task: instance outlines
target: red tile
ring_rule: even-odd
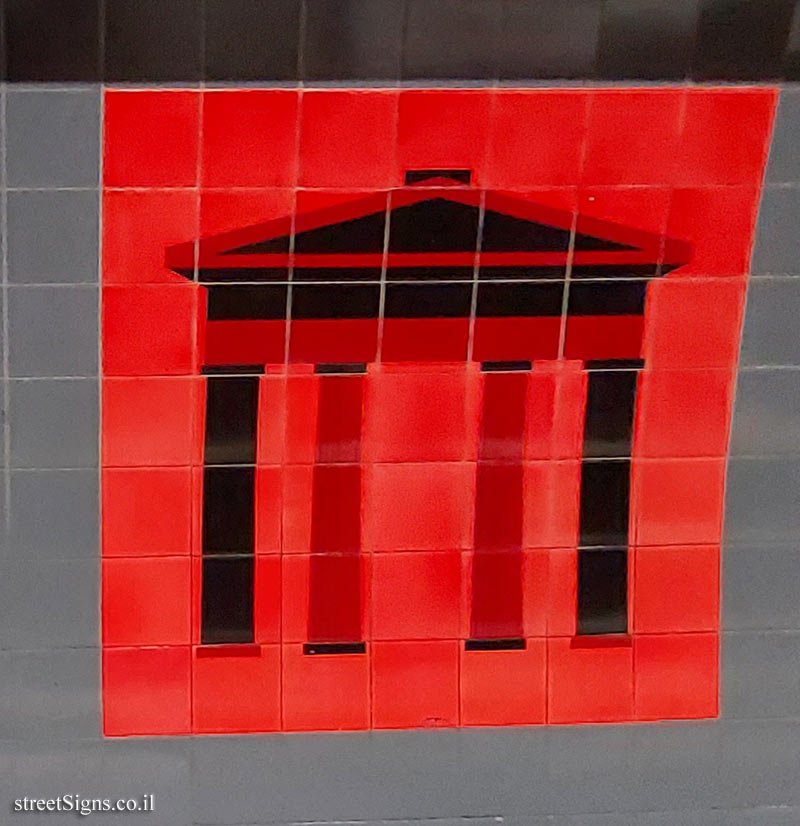
[[[553,361],[536,362],[530,375],[526,417],[525,457],[532,460],[555,459],[578,459],[582,457],[585,404],[587,380],[582,361],[559,360]]]
[[[715,544],[683,547],[648,547],[635,549],[633,600],[633,625],[635,633],[650,633],[718,630],[719,625],[719,603],[720,593],[719,559],[720,549]]]
[[[470,651],[461,651],[460,693],[461,697],[461,725],[506,726],[544,723],[546,718],[546,641],[542,639],[526,639],[526,650]]]
[[[498,318],[484,317],[475,319],[473,351],[473,360],[478,361],[490,361],[552,359],[557,358],[561,325],[561,318]]]
[[[464,610],[467,619],[468,637],[474,639],[519,638],[523,636],[523,604],[524,600],[523,575],[523,557],[520,551],[502,551],[489,549],[480,550],[468,555],[470,564],[465,573],[469,583],[469,589]]]
[[[636,720],[714,718],[718,716],[718,638],[716,634],[676,634],[672,635],[640,636],[634,637],[635,692]]]
[[[413,90],[400,93],[399,116],[399,156],[402,171],[417,169],[468,169],[473,171],[473,185],[484,186],[482,175],[485,165],[488,140],[491,92],[483,90]]]
[[[431,361],[452,362],[466,360],[469,330],[469,319],[443,318],[419,319],[389,318],[384,320],[380,359],[384,362],[406,362]]]
[[[472,534],[475,466],[468,463],[440,463],[429,462],[417,464],[377,464],[365,468],[363,546],[371,550],[442,550],[468,548],[471,544]]]
[[[310,641],[310,621],[311,574],[312,554],[292,554],[282,556],[282,638],[284,642],[300,643]],[[369,555],[361,555],[359,564],[361,581],[360,606],[360,622],[363,638],[368,639],[370,635],[370,615],[369,611],[372,572],[372,563]],[[342,595],[335,590],[330,596],[332,601]],[[351,642],[359,640],[330,639],[329,641]],[[334,555],[326,555],[330,557],[339,558]]]
[[[709,276],[745,276],[748,272],[760,191],[760,187],[754,185],[674,189],[667,230],[669,236],[692,243],[690,261],[680,269],[680,278],[696,275],[705,278]]]
[[[590,100],[588,133],[583,170],[583,182],[588,185],[609,184],[669,184],[674,181],[680,161],[680,139],[682,104],[685,93],[683,89],[641,90],[594,90]]]
[[[393,91],[324,91],[305,92],[302,103],[300,157],[300,185],[312,187],[390,187],[399,185],[403,182],[397,166],[396,147],[398,93]]]
[[[197,195],[194,191],[176,190],[114,191],[105,191],[103,197],[102,248],[103,284],[128,283],[185,283],[185,278],[167,269],[165,265],[165,250],[171,245],[192,240],[198,235],[198,210]]]
[[[373,361],[377,352],[378,338],[378,318],[360,319],[308,319],[292,320],[290,327],[289,360],[296,363],[356,363]]]
[[[282,512],[283,469],[278,466],[261,466],[256,468],[255,511],[255,553],[260,554],[278,553],[281,549],[282,539]]]
[[[547,637],[573,637],[576,632],[577,584],[577,551],[573,549],[553,549],[549,552],[547,590]]]
[[[524,496],[523,543],[526,548],[548,547],[567,548],[577,545],[578,536],[580,469],[579,461],[550,462],[529,462],[525,464]]]
[[[438,552],[384,553],[374,555],[372,559],[373,578],[372,589],[372,638],[378,640],[452,639],[463,635],[462,614],[461,555],[456,551]]]
[[[235,186],[292,186],[296,185],[297,167],[298,92],[293,90],[205,90],[203,97],[203,137],[202,180],[204,186],[224,187]]]
[[[281,641],[282,573],[281,556],[276,555],[260,555],[256,557],[255,564],[254,595],[254,631],[256,643],[276,643]]]
[[[362,455],[364,462],[422,462],[451,461],[476,457],[478,435],[480,388],[477,367],[462,365],[434,368],[417,365],[402,367],[375,366],[370,368],[366,391]]]
[[[633,659],[631,646],[585,647],[574,646],[572,639],[548,639],[548,723],[561,723],[632,721],[633,717]]]
[[[154,558],[106,559],[102,562],[103,575],[102,597],[103,601],[103,641],[106,646],[159,645],[173,645],[190,644],[191,567],[189,558]]]
[[[190,283],[178,284],[124,286],[108,286],[103,289],[102,311],[103,371],[105,375],[178,375],[196,372],[199,365],[195,342],[198,307],[196,286]]]
[[[103,653],[103,731],[106,736],[184,734],[190,732],[191,702],[191,652],[188,646],[178,647],[105,649]]]
[[[222,321],[203,321],[200,326],[204,331],[204,344],[201,348],[203,363],[207,365],[251,364],[278,364],[283,362],[285,354],[286,324],[284,320],[226,320]]]
[[[459,643],[455,641],[426,641],[422,642],[377,642],[373,644],[373,683],[372,724],[374,728],[423,728],[459,725]]]
[[[744,89],[689,90],[687,94],[680,168],[680,182],[690,185],[760,184],[767,155],[777,97],[775,89]]]
[[[144,469],[104,469],[102,475],[102,519],[103,555],[124,557],[147,556],[172,556],[189,555],[191,548],[192,507],[191,474],[190,468],[148,468]]]
[[[644,323],[642,316],[571,316],[567,317],[564,356],[568,359],[638,359],[641,353]]]
[[[166,378],[105,379],[103,383],[102,404],[102,460],[104,466],[189,465],[200,461],[202,441],[200,429],[202,394],[196,378]]]
[[[248,733],[277,731],[281,729],[281,654],[279,646],[260,646],[255,655],[237,656],[194,657],[193,664],[192,731],[198,733]]]
[[[104,94],[104,139],[103,176],[105,186],[133,187],[192,186],[197,182],[199,126],[200,122],[200,93],[193,91],[162,90],[158,91],[128,91],[110,90]]]
[[[312,374],[300,374],[294,375],[290,373],[286,386],[286,433],[285,437],[286,463],[291,464],[312,464],[315,460],[319,394],[319,378]],[[308,365],[310,372],[314,368]]]
[[[493,188],[516,189],[548,185],[561,185],[574,184],[579,180],[582,151],[587,128],[587,114],[589,93],[581,90],[557,91],[517,91],[506,90],[495,93],[491,103],[491,139],[487,161],[486,186]]]
[[[648,370],[641,374],[636,405],[634,455],[645,457],[713,457],[726,456],[735,373],[727,370],[684,370],[680,371]]]
[[[282,683],[283,709],[283,729],[308,731],[368,729],[370,720],[369,672],[368,654],[305,655],[301,645],[285,645],[283,650]]]
[[[738,358],[739,338],[746,286],[744,279],[705,281],[696,279],[682,280],[669,277],[651,284],[648,290],[647,323],[644,351],[647,366],[652,369],[671,368],[733,368]]]
[[[282,530],[282,553],[308,553],[312,550],[311,535],[313,484],[313,466],[287,466],[284,470]]]
[[[283,375],[265,375],[259,379],[259,414],[257,424],[257,464],[262,465],[280,465],[284,462],[287,424],[287,378]],[[310,432],[314,432],[315,424]]]
[[[634,460],[632,468],[632,520],[636,545],[670,545],[717,544],[720,540],[723,505],[725,459],[654,460]]]
[[[359,642],[363,640],[363,624],[364,606],[363,602],[364,558],[357,552],[329,554],[316,553],[311,555],[309,562],[309,590],[308,641],[322,643]]]
[[[226,233],[237,233],[244,228],[292,215],[298,195],[295,189],[288,188],[263,187],[256,189],[242,189],[221,191],[211,190],[200,190],[200,224],[202,237],[206,238]],[[219,239],[214,240],[220,244],[221,249],[225,249],[225,243]],[[235,248],[238,243],[234,240],[231,248]]]
[[[523,551],[522,572],[523,614],[523,632],[525,637],[536,636],[544,636],[547,632],[547,621],[551,586],[550,581],[550,551],[542,549]]]
[[[578,192],[578,210],[577,231],[581,232],[583,228],[590,233],[598,231],[589,223],[595,219],[616,224],[628,235],[633,231],[641,230],[659,236],[652,242],[655,247],[660,247],[664,243],[659,239],[665,235],[671,200],[671,189],[664,186],[585,186]]]

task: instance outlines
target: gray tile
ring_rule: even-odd
[[[800,146],[797,139],[800,134],[800,90],[783,88],[780,94],[766,172],[766,182],[771,183],[800,182]]]
[[[9,369],[11,376],[53,377],[62,376],[96,376],[98,372],[98,288],[90,286],[70,286],[18,287],[8,289]]]
[[[722,737],[722,760],[721,769],[726,806],[732,809],[765,806],[797,805],[800,801],[800,784],[797,779],[797,767],[800,762],[800,725],[797,721],[781,720],[747,721],[731,721],[724,726]],[[754,821],[775,826],[783,821],[763,819]],[[732,819],[726,823],[738,821]]]
[[[736,398],[731,440],[731,455],[743,455],[758,456],[787,454],[791,455],[800,453],[800,369],[776,369],[740,370],[737,383]]]
[[[99,530],[98,471],[91,469],[55,471],[12,471],[10,481],[10,497],[9,530],[7,552],[9,556],[29,559],[42,558],[96,558],[99,554]]]
[[[10,283],[64,283],[97,282],[98,273],[99,195],[92,191],[37,191],[33,192],[10,192],[8,198],[8,278]]]
[[[726,548],[723,554],[722,575],[723,579],[722,594],[723,599],[722,618],[723,628],[727,630],[768,630],[773,629],[800,630],[800,602],[797,595],[797,584],[800,580],[800,545],[771,547],[736,547]]]
[[[0,565],[0,649],[15,650],[67,647],[90,647],[99,645],[99,566],[95,560],[51,560],[39,561],[6,559]]]
[[[624,783],[621,779],[633,777],[636,764],[634,750],[634,729],[629,726],[582,726],[564,727],[558,726],[549,731],[548,749],[550,766],[548,779],[554,812],[574,814],[596,812],[628,811],[638,809],[638,791],[634,782]]]
[[[800,716],[800,632],[767,631],[763,632],[729,632],[724,635],[722,657],[722,716],[726,718],[760,718]]]
[[[795,278],[751,278],[748,290],[741,351],[742,366],[787,365],[800,365],[800,337],[796,333],[797,320],[800,316],[800,280]]]
[[[800,234],[796,231],[800,223],[800,187],[766,186],[763,191],[758,217],[756,237],[751,270],[755,274],[777,274],[800,275]]]
[[[7,97],[7,180],[10,187],[48,187],[97,186],[99,181],[99,132],[100,96],[99,87],[79,90],[29,91],[9,90]]]
[[[9,381],[10,458],[11,466],[18,468],[47,468],[96,467],[98,460],[98,434],[99,422],[98,381],[86,379],[20,380]]]
[[[633,758],[635,768],[629,781],[638,794],[637,809],[644,811],[680,811],[720,806],[724,798],[719,767],[721,750],[719,724],[715,721],[697,723],[685,722],[654,723],[635,727]]]
[[[731,810],[726,810],[720,814],[724,819],[719,821],[720,826],[796,826],[800,821],[800,807],[782,804],[776,805],[766,805]]]
[[[800,487],[800,458],[775,458],[755,459],[734,457],[729,460],[726,483],[724,538],[726,544],[752,546],[794,543],[800,533],[800,508],[798,502]]]
[[[98,694],[100,661],[99,649],[62,649],[42,651],[0,651],[0,738],[41,739],[89,738],[97,736],[100,730]]]

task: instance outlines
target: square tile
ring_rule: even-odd
[[[573,78],[592,77],[595,72],[595,60],[601,16],[601,0],[580,0],[566,4],[560,0],[509,0],[505,9],[499,56],[499,74],[501,79]]]
[[[39,649],[95,647],[99,645],[98,621],[99,590],[99,570],[95,559],[46,560],[10,559],[0,563],[0,649]]]
[[[766,183],[800,183],[800,153],[794,139],[800,126],[800,90],[790,87],[781,90],[776,114],[766,173]]]
[[[742,366],[785,365],[800,365],[800,338],[794,334],[794,323],[800,308],[800,279],[790,278],[754,278],[749,283],[741,349]]]
[[[97,376],[99,354],[97,320],[98,308],[98,291],[96,287],[71,286],[59,287],[30,286],[8,288],[9,371],[11,376],[31,377],[62,376]]]
[[[6,78],[11,81],[96,81],[101,79],[99,48],[99,4],[79,0],[6,0],[5,9]]]
[[[272,0],[266,5],[260,0],[206,0],[205,45],[205,76],[207,80],[256,80],[263,81],[296,79],[298,75],[297,66],[301,0]]]
[[[800,630],[800,606],[797,601],[795,584],[800,573],[800,549],[795,545],[765,547],[757,546],[727,547],[723,558],[722,613],[723,627],[727,630],[756,630],[789,629]]]
[[[496,78],[503,5],[472,0],[441,0],[432,4],[426,0],[408,0],[404,33],[402,78],[472,78],[487,79]]]
[[[12,652],[0,652],[0,730],[4,739],[27,740],[31,739],[44,740],[95,739],[99,733],[100,723],[97,690],[100,665],[100,654],[97,648],[72,649]]]
[[[800,370],[787,369],[771,370],[763,369],[745,369],[739,372],[736,393],[735,424],[732,432],[731,455],[744,456],[755,456],[797,454],[800,449]]]
[[[9,187],[96,187],[99,179],[100,95],[97,89],[78,90],[8,90],[6,106],[7,140],[7,181]]]
[[[317,0],[306,5],[302,76],[304,80],[349,79],[397,79],[400,75],[400,68],[405,0]]]
[[[800,188],[791,187],[787,188],[768,185],[763,190],[758,217],[756,240],[753,252],[752,265],[752,274],[800,275],[800,240],[794,230],[800,220]]]
[[[202,76],[202,42],[203,8],[202,0],[106,0],[104,13],[105,25],[104,52],[105,61],[104,74],[107,81],[199,81]]]
[[[10,492],[9,528],[7,554],[17,558],[97,558],[99,550],[98,474],[95,469],[57,471],[11,471]]]
[[[97,192],[58,191],[54,192],[11,192],[8,196],[8,279],[10,283],[95,283],[98,279],[98,264],[99,208]]]
[[[10,399],[8,417],[11,430],[10,451],[10,467],[23,468],[78,468],[95,467],[98,460],[98,445],[99,409],[97,381],[88,379],[64,379],[60,380],[11,380],[9,390]]]

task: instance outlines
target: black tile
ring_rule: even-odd
[[[504,47],[500,39],[503,3],[495,0],[407,0],[405,39],[403,46],[402,75],[405,79],[425,78],[493,79],[498,76],[498,57]]]
[[[222,284],[234,282],[252,282],[256,283],[288,281],[288,268],[234,267],[236,268],[202,268],[198,270],[198,279],[201,284]],[[182,271],[178,273],[192,280],[193,276],[193,271]]]
[[[520,280],[565,279],[566,264],[558,266],[524,266],[514,267],[510,266],[494,267],[481,266],[478,273],[479,280]]]
[[[611,79],[644,78],[649,79],[680,79],[689,77],[699,12],[699,0],[606,0],[603,10],[597,59],[597,70],[601,77]]]
[[[446,317],[459,318],[469,317],[472,297],[472,284],[390,284],[386,288],[384,315],[388,318]]]
[[[553,282],[527,283],[480,283],[478,289],[476,315],[480,317],[499,317],[561,316],[562,310],[564,281]]]
[[[380,282],[381,268],[363,268],[333,267],[331,268],[294,268],[293,273],[293,281],[318,282],[336,282],[369,281]]]
[[[589,546],[628,546],[628,536],[630,471],[630,459],[619,461],[591,461],[582,463],[580,499],[580,545],[584,547]]]
[[[204,468],[203,481],[203,534],[202,545],[203,555],[252,553],[254,532],[254,497],[255,467],[243,467],[211,466]]]
[[[202,561],[202,587],[201,642],[205,644],[243,643],[253,642],[254,557],[207,558]]]
[[[656,276],[658,272],[658,262],[653,262],[652,264],[608,265],[572,265],[570,279],[632,279],[651,278]]]
[[[383,253],[386,211],[379,212],[297,233],[295,237],[295,253],[300,254],[350,253]]]
[[[593,77],[601,13],[601,0],[506,0],[499,68],[500,77],[504,79],[527,78],[578,78]]]
[[[346,285],[330,284],[310,285],[293,285],[292,296],[291,315],[293,319],[350,318],[377,318],[380,302],[380,285]]]
[[[400,70],[404,7],[404,0],[310,0],[306,3],[302,74],[304,79],[399,79]]]
[[[298,78],[297,66],[300,25],[300,0],[206,0],[205,74],[208,80],[293,80]]]
[[[445,252],[474,252],[477,247],[477,235],[479,215],[479,208],[442,198],[433,198],[391,210],[390,221],[389,253]]]
[[[269,238],[265,240],[247,244],[226,250],[221,254],[226,255],[233,255],[284,254],[289,253],[290,249],[291,236],[288,234],[273,238]]]
[[[483,252],[567,252],[569,245],[571,230],[552,226],[511,216],[487,209],[484,216],[481,248]]]
[[[780,77],[784,54],[792,23],[795,0],[704,0],[699,21],[693,65],[693,76],[697,79],[767,79]]]
[[[9,81],[97,81],[101,76],[99,45],[99,0],[5,0],[6,76]]]
[[[363,642],[348,642],[346,643],[305,643],[303,647],[303,653],[307,655],[325,655],[348,654],[362,654],[366,652],[366,644]]]
[[[406,185],[420,184],[438,178],[444,178],[464,184],[468,185],[471,183],[472,173],[471,169],[412,169],[406,171],[404,180]]]
[[[286,318],[287,287],[278,285],[222,285],[208,287],[208,303],[207,316],[209,320],[281,319]]]
[[[318,363],[314,365],[314,373],[322,375],[327,375],[334,374],[338,375],[345,374],[364,374],[367,370],[367,364],[364,362],[356,363]]]
[[[469,267],[393,267],[386,270],[387,281],[473,281],[474,267]]]
[[[525,360],[520,360],[516,361],[485,361],[481,363],[480,368],[481,372],[500,372],[529,371],[532,367],[532,362]]]
[[[112,81],[198,81],[202,78],[201,58],[202,54],[203,0],[105,0],[105,80]]]
[[[236,374],[245,375],[260,375],[264,373],[264,364],[216,364],[214,365],[203,365],[201,372],[204,375],[232,375]]]
[[[578,635],[623,634],[627,632],[627,550],[596,550],[578,552],[578,598],[577,631]]]
[[[570,282],[568,314],[577,316],[594,315],[638,315],[644,313],[647,281],[622,281],[590,282]]]
[[[589,371],[584,430],[583,458],[602,457],[628,457],[631,453],[632,433],[638,372],[634,370]]]
[[[206,384],[206,410],[204,460],[205,464],[253,464],[256,460],[256,439],[259,381],[258,376],[236,377],[208,377]]]
[[[526,640],[523,638],[506,638],[504,639],[496,638],[494,639],[469,639],[465,641],[465,650],[470,651],[518,650],[526,650]]]

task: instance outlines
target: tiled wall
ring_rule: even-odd
[[[797,505],[800,349],[796,333],[800,294],[795,217],[800,211],[800,93],[791,85],[782,86],[763,190],[747,297],[726,483],[722,583],[721,710],[717,720],[644,724],[395,732],[139,738],[103,738],[101,713],[99,488],[99,205],[102,90],[96,86],[8,85],[2,90],[3,372],[4,538],[0,557],[0,810],[8,823],[70,823],[74,815],[12,815],[10,802],[26,795],[155,796],[155,813],[128,816],[145,824],[284,824],[313,821],[509,821],[534,826],[794,826],[800,819],[800,788],[795,777],[800,749],[800,618],[794,584],[800,570]],[[699,77],[778,77],[791,70],[791,3],[715,3],[692,9],[707,23],[684,25],[688,43],[717,43],[707,52],[720,62]],[[98,55],[98,29],[75,24],[92,4],[74,4],[68,25],[45,27],[41,38],[18,40],[13,27],[54,12],[52,4],[7,2],[8,75],[15,80],[93,79],[100,71],[92,56],[84,75],[76,69],[86,55]],[[195,77],[192,48],[175,48],[166,69],[159,60],[170,52],[151,39],[153,55],[122,58],[124,78],[177,80]],[[449,62],[440,73],[424,60],[411,76],[469,77],[475,57],[463,58],[467,37],[452,51],[438,50]],[[593,75],[594,47],[579,70],[522,69],[514,76]],[[584,21],[571,30],[585,32],[593,3],[553,3]],[[303,12],[307,34],[328,3],[310,1]],[[605,3],[601,19],[627,20],[623,3]],[[104,12],[107,26],[125,5],[107,0]],[[648,76],[649,53],[630,71],[636,79]],[[347,77],[341,53],[325,76]],[[172,24],[170,46],[195,29]],[[194,21],[195,3],[170,3]],[[291,67],[301,50],[283,38]],[[352,68],[353,76],[384,76],[384,72]],[[735,39],[742,25],[748,33],[748,49]],[[410,4],[409,15],[425,14],[425,5]],[[769,26],[753,24],[767,7]],[[259,79],[275,78],[272,69],[258,69]],[[621,42],[646,43],[638,33]],[[673,21],[683,14],[669,4]]]

